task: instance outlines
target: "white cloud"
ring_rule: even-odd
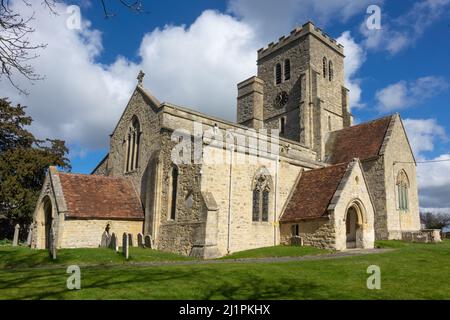
[[[365,61],[366,57],[365,51],[363,49],[360,45],[358,45],[352,37],[350,32],[346,30],[338,39],[337,37],[337,42],[343,45],[344,47],[345,58],[344,62],[345,68],[345,82],[347,87],[350,91],[349,95],[350,107],[353,108],[362,107],[361,96],[362,91],[360,85],[360,80],[356,76],[357,72]]]
[[[25,79],[17,79],[21,87],[28,87],[30,92],[28,96],[19,95],[3,78],[0,84],[2,95],[10,97],[14,103],[21,103],[28,106],[28,110],[34,120],[32,127],[33,132],[38,136],[65,139],[70,145],[77,144],[82,148],[89,149],[107,145],[112,125],[118,119],[131,92],[136,67],[123,58],[118,58],[116,62],[111,65],[105,66],[95,62],[102,49],[100,32],[91,28],[85,20],[82,31],[69,30],[66,26],[66,5],[58,4],[56,10],[61,14],[57,15],[50,15],[46,9],[38,5],[32,9],[21,1],[15,1],[12,6],[24,15],[29,16],[34,12],[35,19],[30,22],[32,27],[36,30],[31,36],[32,43],[46,43],[47,47],[41,51],[39,57],[30,61],[38,73],[45,76],[45,80],[36,82],[31,88]]]
[[[204,112],[234,121],[236,109],[236,84],[256,73],[256,52],[258,45],[252,28],[228,15],[209,10],[203,12],[190,27],[180,26],[166,26],[162,30],[157,29],[145,36],[141,44],[140,53],[142,60],[142,67],[148,74],[146,86],[152,90],[157,97],[177,104],[192,106]]]
[[[447,172],[450,172],[450,161],[439,161],[450,159],[450,154],[445,154],[435,157],[426,157],[426,153],[434,151],[436,143],[448,142],[448,138],[444,128],[434,119],[405,119],[404,123],[411,146],[418,162],[417,167],[417,172],[419,191],[420,205],[424,208],[439,208],[450,207],[450,176]]]
[[[436,140],[446,141],[447,139],[446,133],[444,127],[438,124],[437,119],[405,119],[403,122],[408,135],[408,138],[414,153],[418,161],[419,160],[424,159],[423,151],[424,152],[434,151],[434,144]]]
[[[449,86],[448,82],[443,77],[430,76],[423,77],[411,82],[403,81],[397,82],[377,91],[375,95],[377,102],[377,108],[382,112],[390,112],[415,106],[445,91]]]
[[[270,41],[292,29],[294,25],[300,22],[302,23],[312,19],[316,23],[323,26],[332,21],[340,21],[344,22],[356,14],[364,15],[367,7],[375,1],[373,0],[360,0],[356,1],[352,0],[280,0],[276,1],[270,0],[229,0],[228,11],[235,15],[243,21],[254,27],[264,39]]]
[[[0,82],[1,96],[8,96],[15,103],[20,103],[29,106],[28,110],[34,120],[32,131],[40,137],[57,137],[67,141],[77,156],[84,154],[84,149],[94,149],[103,148],[108,145],[108,138],[123,110],[136,83],[136,76],[140,67],[147,73],[146,84],[159,99],[183,105],[189,105],[201,111],[234,120],[236,109],[236,84],[256,72],[256,53],[257,47],[251,28],[228,15],[224,15],[213,11],[205,11],[190,27],[180,26],[166,26],[162,30],[157,29],[145,36],[140,47],[141,63],[137,65],[120,56],[111,65],[103,65],[95,61],[102,52],[101,32],[91,28],[88,21],[84,21],[82,32],[66,29],[66,6],[59,3],[56,9],[60,14],[56,16],[49,15],[48,11],[38,6],[31,8],[18,0],[12,4],[20,12],[30,16],[34,10],[35,18],[31,23],[36,31],[31,36],[32,43],[46,43],[47,47],[41,52],[39,57],[30,61],[38,73],[45,75],[45,81],[37,81],[30,89],[28,81],[21,79],[17,80],[21,87],[29,88],[30,95],[26,96],[20,95],[5,81]]]
[[[365,22],[361,24],[360,31],[366,38],[364,42],[366,48],[381,51],[385,50],[394,55],[409,47],[414,46],[415,44],[431,25],[450,12],[450,0],[423,0],[417,2],[404,14],[396,18],[392,18],[383,10],[381,15],[382,21],[382,30],[371,30],[367,29]]]

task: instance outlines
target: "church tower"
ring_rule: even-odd
[[[238,99],[237,122],[244,125],[257,129],[263,128],[280,130],[280,136],[298,142],[304,146],[317,152],[318,160],[323,160],[326,139],[329,132],[338,130],[352,125],[352,116],[349,111],[348,100],[348,91],[344,85],[344,48],[309,21],[300,28],[295,28],[288,37],[282,36],[277,43],[270,43],[268,47],[258,50],[258,75],[238,84]]]

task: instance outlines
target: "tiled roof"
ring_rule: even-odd
[[[113,219],[136,220],[143,220],[144,216],[141,202],[130,180],[123,177],[109,177],[97,175],[72,174],[68,173],[58,173],[67,207],[67,217],[71,218],[98,219]]]
[[[353,159],[356,158],[363,160],[379,155],[380,150],[390,123],[392,118],[392,116],[382,118],[346,128],[338,131],[332,132],[330,138],[333,144],[331,151],[331,156],[328,162],[334,164],[349,162]]]
[[[303,172],[293,191],[280,220],[282,222],[293,222],[306,219],[312,219],[321,217],[326,214],[327,208],[341,181],[348,167],[348,163],[341,164]]]

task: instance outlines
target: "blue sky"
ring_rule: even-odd
[[[450,159],[450,109],[450,0],[385,1],[347,0],[316,1],[310,0],[249,0],[143,1],[146,14],[135,14],[119,6],[117,1],[110,0],[108,10],[116,15],[105,20],[100,1],[67,1],[57,6],[59,15],[49,17],[48,12],[38,5],[34,6],[36,31],[31,40],[49,44],[32,63],[47,80],[31,85],[22,78],[17,81],[31,93],[27,97],[19,95],[4,81],[0,81],[0,90],[12,100],[29,106],[29,110],[35,120],[32,129],[38,136],[65,138],[70,147],[73,172],[89,173],[108,151],[108,139],[136,83],[135,78],[139,69],[147,73],[144,85],[161,100],[191,107],[203,112],[231,120],[235,118],[236,83],[256,73],[256,50],[310,19],[345,46],[347,79],[347,85],[352,91],[352,111],[358,121],[365,121],[399,111],[404,120],[417,160]],[[418,169],[422,207],[450,207],[450,162],[419,164]],[[381,30],[368,31],[364,24],[368,16],[366,10],[373,3],[381,8]],[[70,16],[66,7],[73,4],[81,6],[82,28],[73,30],[65,25]],[[13,6],[22,13],[30,15],[31,9],[23,6],[22,1],[12,0]]]

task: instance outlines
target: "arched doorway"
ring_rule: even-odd
[[[345,220],[346,228],[346,249],[357,248],[363,248],[363,210],[361,206],[357,202],[353,202],[348,208],[346,214]]]
[[[354,206],[353,206],[348,209],[346,219],[346,247],[349,248],[356,248],[356,242],[357,230],[358,226],[357,221],[358,220],[356,210]]]
[[[53,220],[52,215],[52,210],[51,201],[47,201],[44,206],[45,226],[45,248],[48,249],[51,247],[51,242],[50,244],[51,239],[52,225]]]
[[[50,236],[52,231],[53,217],[53,212],[52,203],[49,197],[47,195],[41,202],[40,208],[38,212],[37,223],[37,242],[36,247],[40,249],[46,249],[50,248]]]

